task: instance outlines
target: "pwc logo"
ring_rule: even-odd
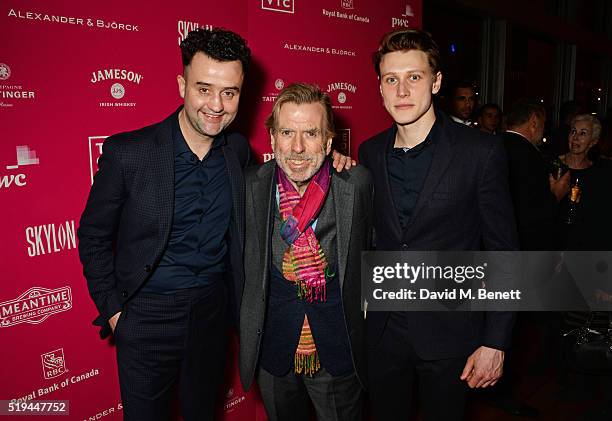
[[[293,14],[295,13],[294,4],[294,0],[261,0],[261,9],[266,10],[277,12],[288,13]]]
[[[17,163],[13,165],[7,165],[5,170],[9,170],[9,174],[0,174],[0,189],[8,189],[12,187],[24,187],[27,183],[26,174],[18,169],[22,167],[30,165],[39,165],[39,160],[35,151],[30,149],[27,145],[16,146]]]

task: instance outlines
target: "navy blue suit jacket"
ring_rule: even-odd
[[[113,135],[104,142],[102,155],[99,160],[99,169],[95,177],[78,230],[79,252],[90,294],[100,314],[93,323],[101,327],[100,334],[103,339],[111,333],[108,319],[119,311],[149,277],[161,259],[170,234],[174,209],[174,154],[172,136],[172,120],[176,119],[181,107],[162,122],[134,131]],[[228,237],[228,285],[231,293],[230,300],[236,315],[244,281],[242,261],[244,242],[244,203],[245,189],[243,171],[249,160],[250,154],[247,140],[239,134],[225,133],[228,142],[222,147],[229,174],[233,203],[233,207]]]
[[[387,155],[390,143],[394,142],[397,130],[395,125],[364,142],[359,149],[359,162],[371,171],[374,181],[374,212],[375,246],[376,250],[418,250],[422,251],[467,250],[518,250],[518,242],[511,198],[508,186],[507,159],[501,139],[457,123],[444,114],[436,111],[436,118],[440,120],[442,134],[436,142],[431,165],[406,230],[402,230],[395,208],[388,178]],[[483,345],[502,350],[509,346],[515,314],[508,312],[449,312],[410,312],[406,318],[406,334],[420,357],[427,360],[461,357],[471,354],[477,347]],[[368,343],[371,347],[378,342],[387,322],[389,312],[367,312],[367,327]]]

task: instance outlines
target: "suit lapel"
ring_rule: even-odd
[[[441,135],[436,143],[432,159],[428,173],[424,181],[423,187],[420,193],[407,229],[406,238],[410,238],[411,232],[414,228],[415,222],[419,216],[420,212],[428,205],[430,197],[438,185],[452,160],[453,156],[453,135],[446,129],[449,123],[443,119],[442,126],[440,131]],[[437,118],[443,118],[438,115]]]
[[[389,220],[393,230],[398,238],[401,238],[402,234],[402,230],[394,202],[389,178],[388,165],[388,151],[392,148],[395,141],[395,137],[398,129],[394,123],[392,127],[388,132],[387,136],[383,145],[383,150],[381,156],[382,158],[380,163],[384,177],[384,188],[386,191],[381,193],[380,197],[389,197],[389,213],[391,216]]]
[[[354,198],[355,194],[353,185],[345,181],[333,171],[331,187],[331,192],[334,203],[336,226],[336,241],[338,265],[338,273],[340,287],[342,290],[345,278],[349,245],[353,220]]]
[[[154,142],[155,147],[151,149],[151,158],[153,173],[150,179],[157,184],[157,186],[155,198],[159,221],[159,234],[162,241],[158,242],[163,248],[170,233],[174,211],[174,149],[173,145],[172,120],[177,118],[177,111],[161,123]]]
[[[242,249],[245,229],[244,224],[244,216],[245,206],[244,202],[245,190],[244,179],[240,163],[231,148],[226,145],[222,147],[222,148],[229,176],[231,187],[233,203],[233,216],[236,223],[238,234],[238,240],[240,243],[240,249]]]

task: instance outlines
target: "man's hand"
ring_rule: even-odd
[[[342,154],[333,149],[332,154],[333,161],[332,166],[337,170],[335,171],[340,172],[344,169],[349,170],[352,166],[356,166],[356,161],[351,159],[349,156],[342,155]]]
[[[549,182],[551,191],[555,196],[558,202],[569,192],[570,188],[570,176],[568,170],[562,177],[557,180],[551,175],[549,175]]]
[[[121,314],[121,312],[118,312],[110,318],[108,322],[110,326],[113,333],[114,333],[117,322]]]
[[[461,380],[465,380],[470,388],[483,388],[495,385],[502,375],[503,371],[503,365],[505,353],[502,351],[487,347],[481,345],[473,354],[469,356],[460,378]]]

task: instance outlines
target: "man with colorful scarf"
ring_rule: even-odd
[[[328,158],[334,134],[333,116],[329,97],[316,86],[298,83],[287,87],[279,95],[266,125],[269,130],[275,160],[246,172],[246,228],[245,261],[246,280],[240,315],[240,369],[243,386],[248,389],[256,376],[269,420],[309,420],[309,400],[311,400],[319,420],[360,420],[365,374],[365,353],[360,281],[360,253],[371,245],[372,181],[368,171],[359,166],[341,173],[333,172]]]

